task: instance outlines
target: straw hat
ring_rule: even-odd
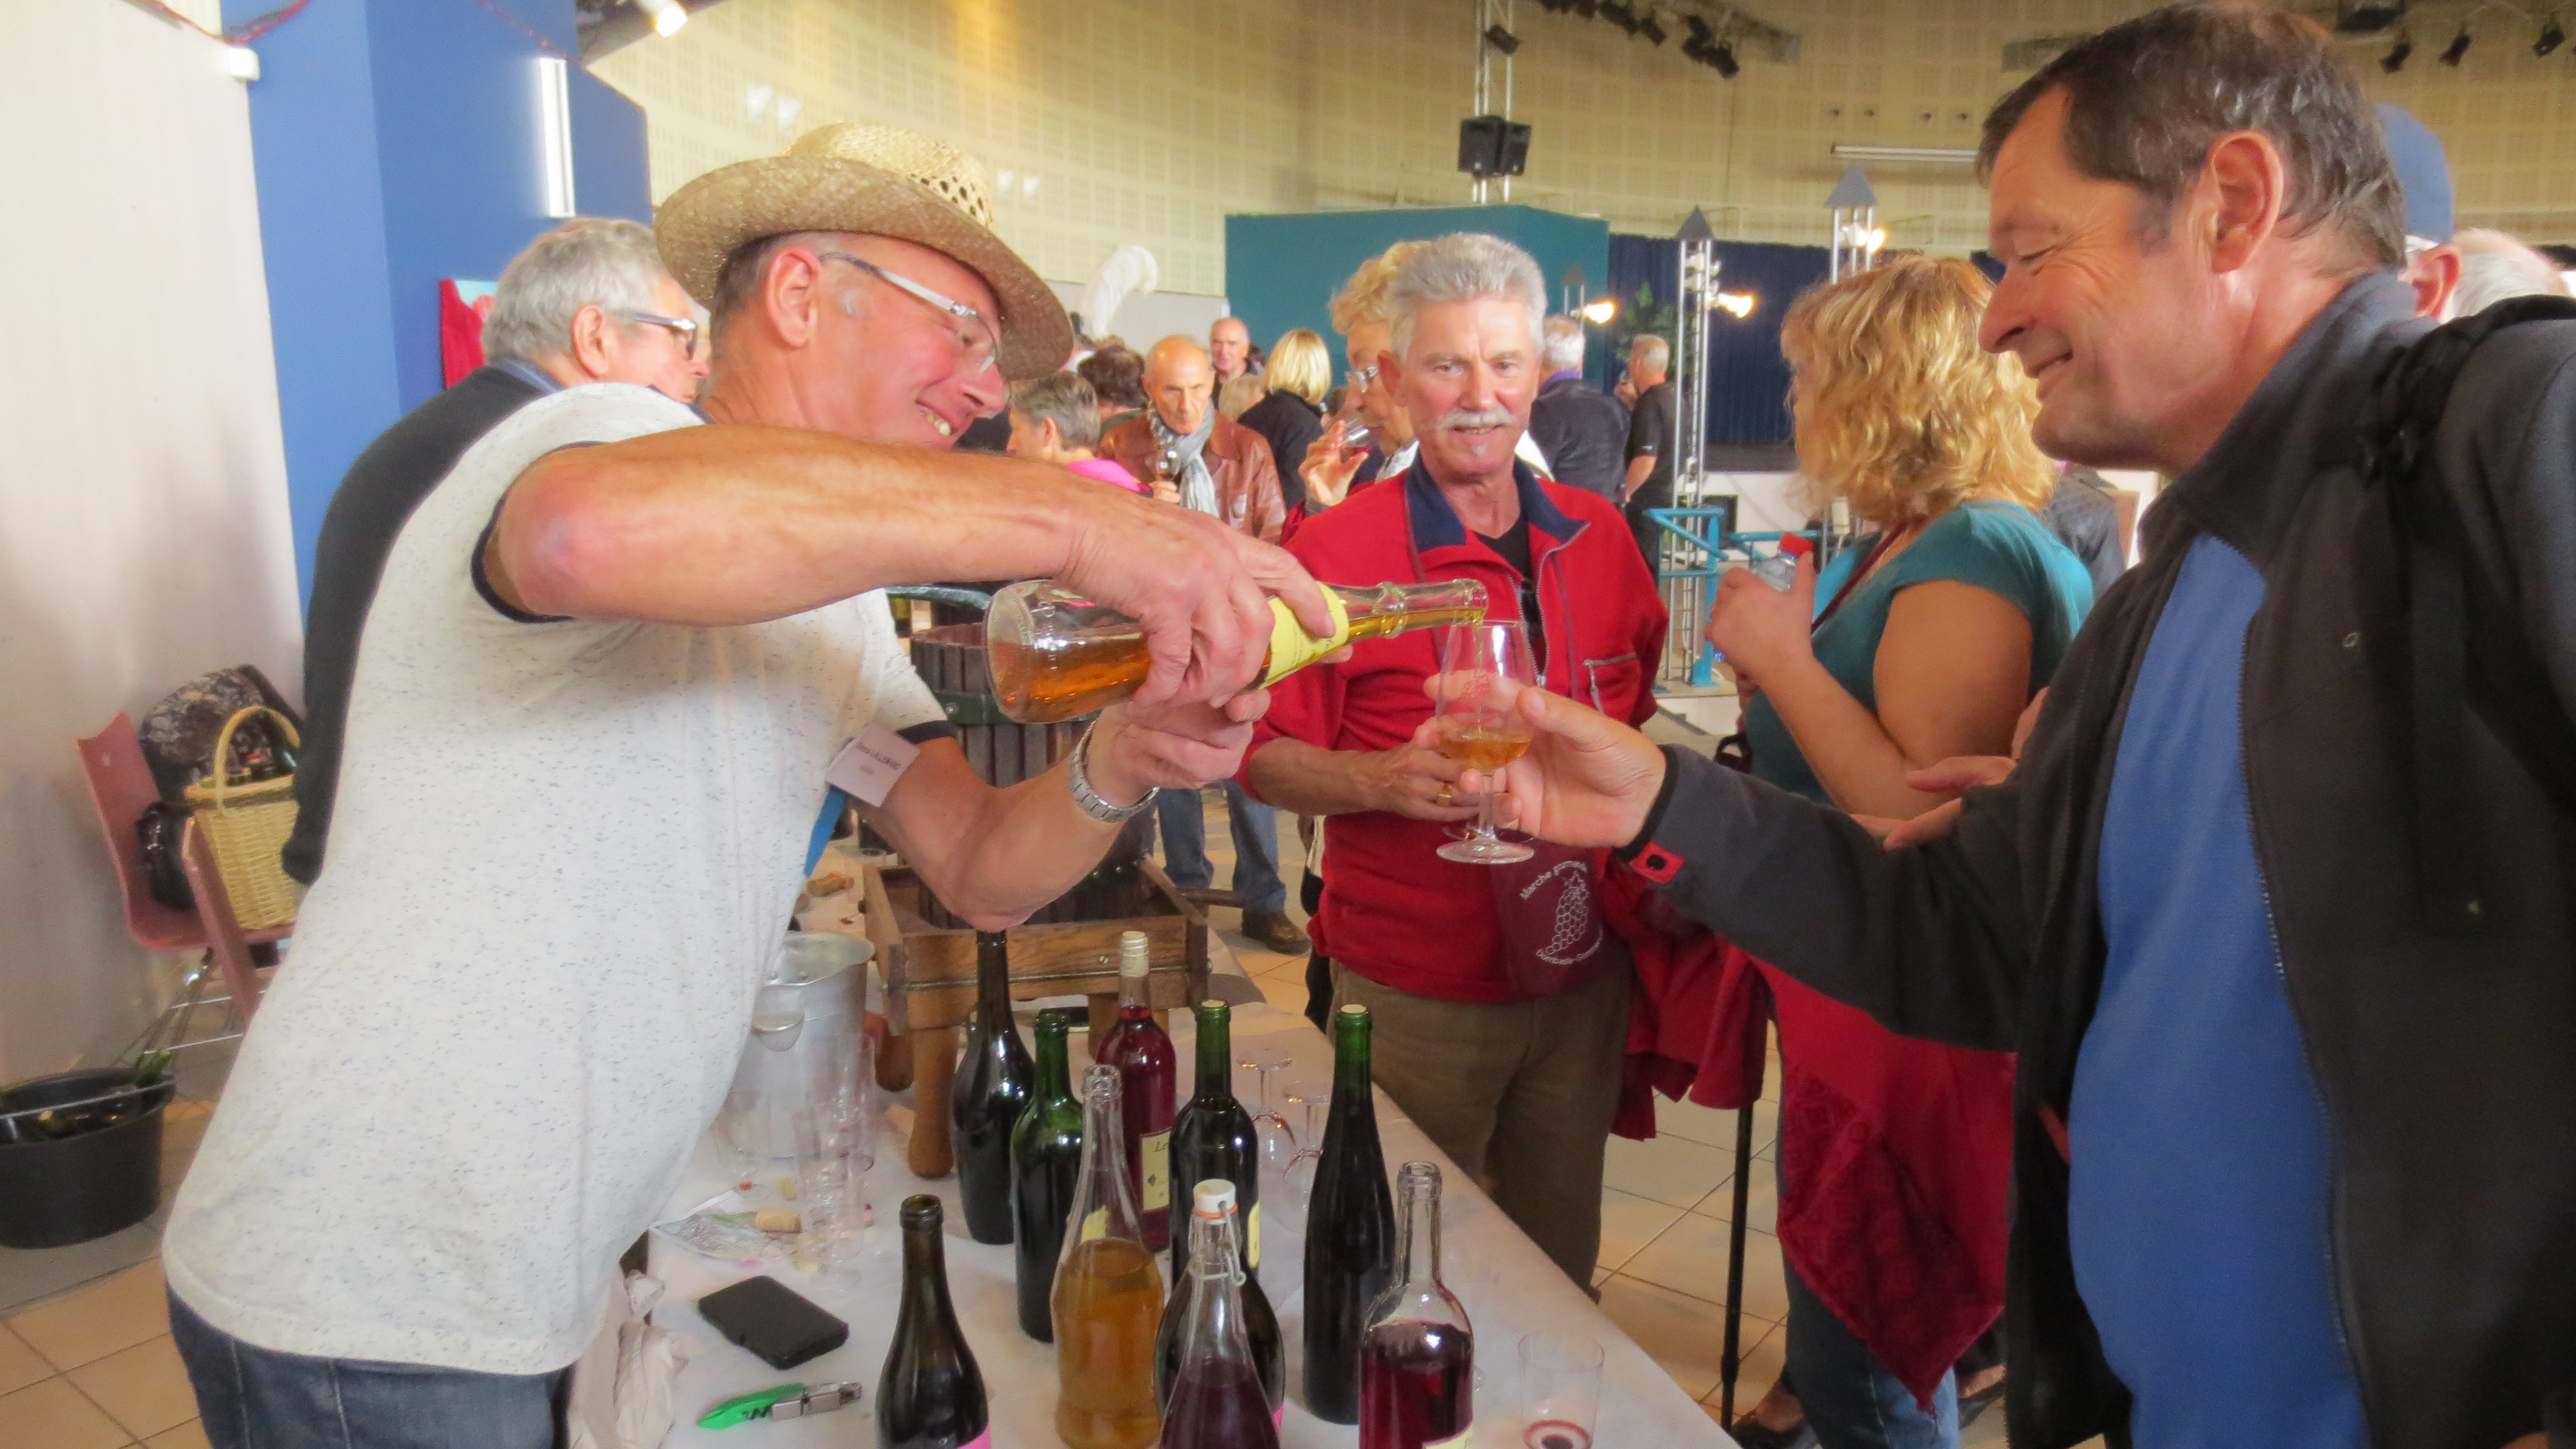
[[[1076,345],[1071,322],[1053,292],[992,230],[993,213],[981,166],[946,142],[894,126],[839,122],[800,136],[782,156],[737,163],[698,177],[662,203],[655,228],[664,265],[694,299],[712,308],[718,276],[727,258],[746,242],[797,231],[843,231],[892,237],[932,248],[977,272],[999,301],[997,366],[1012,381],[1041,376],[1061,369]]]

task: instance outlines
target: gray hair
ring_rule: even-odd
[[[536,359],[568,350],[572,323],[583,307],[595,305],[608,312],[655,310],[654,288],[664,272],[651,228],[625,219],[577,217],[538,237],[505,267],[498,281],[493,306],[483,331],[484,351],[489,358]]]
[[[1490,234],[1456,233],[1422,245],[1399,265],[1387,291],[1393,350],[1400,359],[1408,353],[1413,326],[1425,306],[1490,299],[1519,303],[1527,313],[1534,348],[1546,309],[1545,283],[1536,262],[1523,249]]]
[[[1638,335],[1631,344],[1630,363],[1644,371],[1659,373],[1668,372],[1670,360],[1670,343],[1661,334],[1647,333]]]
[[[1061,445],[1069,449],[1096,447],[1101,436],[1097,397],[1091,385],[1076,372],[1062,371],[1011,385],[1009,405],[1031,421],[1050,420],[1056,425]]]
[[[1543,325],[1543,344],[1546,364],[1552,372],[1581,368],[1585,360],[1586,339],[1581,321],[1571,316],[1556,314],[1547,317]]]
[[[2524,296],[2568,296],[2567,281],[2553,261],[2506,233],[2487,229],[2466,229],[2456,234],[2452,241],[2460,253],[2460,279],[2451,301],[2450,316],[2471,316],[2501,301]]]

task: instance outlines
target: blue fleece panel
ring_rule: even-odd
[[[2245,635],[2265,591],[2260,573],[2232,547],[2205,535],[2194,545],[2150,641],[2119,745],[2102,843],[2099,888],[2109,950],[2102,995],[2081,1049],[2070,1115],[2072,1248],[2078,1284],[2112,1367],[2137,1397],[2132,1427],[2138,1449],[2359,1449],[2367,1443],[2359,1399],[2339,1327],[2329,1243],[2330,1146],[2327,1122],[2285,986],[2253,843],[2242,765],[2240,695]]]

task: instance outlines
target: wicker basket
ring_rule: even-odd
[[[283,870],[279,853],[293,830],[297,815],[292,774],[266,780],[235,782],[230,779],[232,738],[237,727],[252,714],[268,714],[289,745],[300,746],[300,739],[291,721],[277,710],[254,707],[238,710],[222,727],[206,777],[185,790],[193,818],[210,843],[222,882],[240,928],[251,932],[289,924],[298,910],[294,884]]]

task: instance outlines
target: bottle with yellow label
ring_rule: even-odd
[[[1124,1109],[1124,1140],[1130,1182],[1145,1243],[1158,1253],[1168,1247],[1171,1203],[1170,1149],[1175,1110],[1176,1055],[1172,1041],[1154,1017],[1150,988],[1151,945],[1141,930],[1121,934],[1120,1005],[1117,1021],[1093,1043],[1092,1060],[1119,1068]]]
[[[986,618],[986,655],[994,692],[1006,717],[1025,724],[1053,723],[1085,716],[1134,695],[1144,685],[1151,663],[1143,624],[1045,579],[1015,584],[996,594]],[[1471,579],[1407,585],[1323,586],[1336,627],[1328,637],[1309,634],[1283,601],[1272,599],[1273,628],[1261,684],[1266,686],[1348,644],[1428,627],[1481,622],[1487,605],[1484,587]]]
[[[1084,1131],[1080,1165],[1070,1222],[1052,1290],[1053,1325],[1061,1379],[1054,1427],[1070,1449],[1152,1449],[1161,1427],[1154,1386],[1155,1345],[1164,1297],[1158,1255],[1142,1242],[1137,1211],[1118,1148],[1122,1118],[1120,1073],[1106,1064],[1089,1067],[1084,1076]]]

